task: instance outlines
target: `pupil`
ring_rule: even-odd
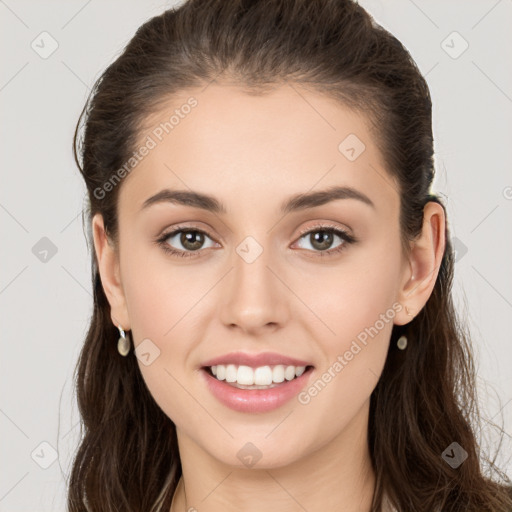
[[[313,245],[320,249],[328,249],[332,242],[333,233],[331,233],[327,231],[317,231],[317,232],[313,234],[314,241]]]
[[[203,242],[203,237],[202,233],[196,232],[183,232],[181,238],[181,242],[183,246],[191,250],[196,250],[200,248]],[[197,238],[196,242],[194,242],[194,238]]]

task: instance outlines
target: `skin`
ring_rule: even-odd
[[[107,243],[100,214],[93,217],[94,244],[103,286],[111,307],[112,322],[130,331],[135,347],[148,337],[161,353],[148,367],[137,360],[144,379],[156,402],[176,425],[183,474],[170,512],[194,509],[210,512],[225,511],[369,511],[375,482],[366,439],[370,397],[384,366],[393,324],[402,325],[412,321],[405,308],[415,316],[432,293],[445,245],[443,208],[434,202],[426,204],[422,234],[412,243],[409,257],[402,252],[399,235],[399,195],[383,162],[364,117],[318,93],[284,85],[263,96],[250,96],[234,85],[218,83],[173,97],[146,125],[155,127],[193,94],[199,103],[136,167],[121,185],[119,200],[119,248]],[[258,414],[236,412],[224,406],[207,390],[198,369],[205,360],[237,350],[255,353],[268,350],[310,361],[315,367],[308,383],[314,383],[351,345],[356,336],[377,321],[396,302],[403,307],[307,405],[293,399],[274,411]],[[328,188],[333,185],[351,186],[365,193],[375,203],[375,209],[355,199],[341,199],[308,210],[282,215],[277,209],[290,195]],[[228,213],[219,215],[188,206],[164,203],[140,211],[144,200],[165,188],[189,189],[213,195],[225,204]],[[198,257],[182,258],[166,254],[153,240],[178,224],[208,232]],[[299,231],[327,223],[346,230],[359,240],[330,257],[318,255],[345,242],[336,235],[324,249]],[[349,161],[338,149],[339,143],[352,132],[367,146],[355,161]],[[250,235],[264,248],[260,256],[249,265],[235,250]],[[252,467],[243,466],[236,453],[249,441],[261,452],[261,459]],[[194,250],[181,244],[179,235],[165,241],[177,250]]]

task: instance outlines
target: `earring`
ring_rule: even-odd
[[[414,316],[413,314],[409,312],[409,310],[407,306],[405,306],[406,314],[409,316]]]
[[[129,353],[130,349],[130,342],[121,326],[119,324],[118,328],[120,332],[120,336],[118,340],[118,351],[122,356],[126,356]]]
[[[400,350],[404,350],[407,346],[407,337],[404,335],[402,335],[397,341],[397,346]]]

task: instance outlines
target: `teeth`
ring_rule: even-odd
[[[268,366],[259,367],[254,370],[251,368],[249,368],[254,378],[254,384],[259,385],[269,385],[273,380],[273,373],[272,369]],[[239,378],[238,380],[239,384],[240,382]]]
[[[285,379],[289,381],[302,375],[305,370],[306,366],[286,366],[282,365],[258,367],[254,369],[251,367],[243,365],[239,366],[232,364],[226,365],[218,365],[210,367],[213,375],[219,380],[224,380],[229,383],[244,386],[270,386],[274,383],[282,383]]]
[[[237,369],[235,365],[231,364],[230,364],[226,366],[225,377],[226,382],[236,382],[237,380]]]

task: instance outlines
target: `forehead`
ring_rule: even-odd
[[[139,210],[147,198],[164,188],[177,189],[188,189],[216,196],[228,206],[234,201],[261,207],[263,197],[267,205],[275,198],[283,198],[297,193],[343,185],[354,187],[365,192],[377,205],[397,200],[397,188],[383,167],[383,162],[365,116],[355,112],[325,95],[301,88],[297,84],[280,86],[262,95],[249,94],[236,86],[211,84],[204,89],[191,89],[182,91],[163,103],[158,111],[144,120],[144,129],[140,132],[138,146],[151,146],[129,174],[120,196],[120,203],[124,203],[133,211]]]

